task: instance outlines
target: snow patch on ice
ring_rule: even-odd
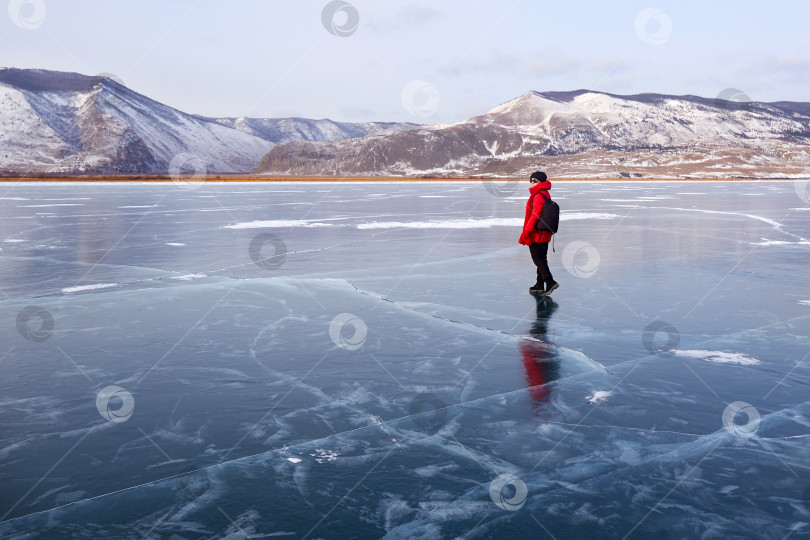
[[[103,284],[98,284],[79,286],[64,288],[63,287],[62,292],[67,293],[77,292],[81,291],[107,288],[120,286],[116,283],[105,283]]]
[[[810,300],[801,300],[797,302],[801,305],[805,305],[810,306]]]
[[[565,213],[561,213],[560,218],[561,221],[565,221],[585,219],[611,219],[616,218],[621,216],[615,214],[609,213],[592,213],[582,212],[576,213],[569,212]]]
[[[185,245],[187,244],[183,243],[167,242],[166,245],[170,246],[174,246],[178,247],[183,246],[187,246]]]
[[[82,203],[59,203],[57,204],[51,204],[29,205],[21,205],[17,208],[29,208],[48,207],[71,206],[82,206]]]
[[[760,360],[741,353],[732,353],[720,351],[696,350],[676,350],[675,353],[680,356],[700,359],[716,363],[729,363],[743,365],[756,365],[761,364]]]
[[[454,229],[487,228],[495,226],[507,226],[522,227],[524,222],[523,218],[496,218],[474,219],[468,219],[398,222],[400,221],[362,223],[356,226],[360,229],[412,228],[417,229]],[[621,216],[607,213],[567,213],[560,216],[561,221],[584,219],[612,219]]]
[[[761,242],[751,243],[751,245],[767,246],[780,245],[810,245],[810,240],[790,241],[770,240],[763,238]]]
[[[612,396],[612,391],[595,391],[592,395],[587,397],[586,399],[589,404],[595,404],[606,401],[608,397]]]
[[[332,450],[316,449],[314,453],[310,454],[319,463],[330,462],[336,460],[339,455],[338,453]]]
[[[399,228],[430,229],[458,229],[481,228],[487,228],[495,226],[523,226],[523,220],[518,218],[490,218],[488,219],[468,219],[433,221],[422,221],[400,222],[395,221],[387,222],[376,222],[362,223],[357,225],[357,229],[376,229]]]
[[[769,240],[763,237],[762,242],[751,242],[751,246],[810,246],[810,240],[803,238],[794,242],[786,240]]]
[[[177,276],[172,276],[171,279],[181,280],[188,281],[193,279],[197,279],[207,277],[205,274],[185,274],[187,275]]]
[[[440,473],[457,469],[459,467],[455,464],[447,464],[441,465],[433,464],[425,466],[416,468],[412,471],[418,476],[424,478],[431,478],[435,476]]]
[[[232,225],[224,226],[221,228],[232,229],[272,228],[291,227],[326,227],[335,226],[332,224],[303,220],[256,220],[258,221],[247,222],[243,222]]]

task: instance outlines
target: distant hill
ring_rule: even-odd
[[[268,119],[254,118],[208,118],[184,113],[148,98],[106,77],[40,70],[0,69],[0,174],[58,173],[63,174],[168,173],[171,161],[180,154],[195,155],[204,161],[208,172],[239,173],[251,172],[256,168],[261,157],[276,144],[294,141],[326,141],[413,128],[414,124],[384,123],[345,123],[297,118]]]
[[[529,92],[476,117],[458,123],[430,126],[394,133],[375,133],[358,139],[323,142],[292,142],[274,147],[262,160],[256,172],[271,174],[324,175],[487,176],[525,176],[538,168],[547,168],[553,176],[668,177],[765,177],[810,176],[810,104],[789,102],[767,103],[731,101],[690,96],[647,94],[624,96],[583,90],[572,92]]]
[[[692,96],[645,94],[624,96],[586,90],[570,92],[529,92],[476,117],[458,123],[424,126],[406,123],[347,123],[299,118],[211,118],[184,113],[140,94],[107,77],[40,70],[0,69],[0,174],[165,174],[178,155],[193,155],[204,161],[208,173],[256,173],[284,175],[437,176],[524,176],[538,168],[548,168],[553,176],[675,177],[810,177],[810,102],[745,103]]]

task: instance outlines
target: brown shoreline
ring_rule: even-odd
[[[217,182],[407,182],[488,181],[504,182],[513,181],[526,181],[526,178],[502,177],[394,177],[350,176],[271,176],[226,174],[212,175],[206,176],[203,180],[191,179],[174,180],[169,175],[114,175],[80,176],[0,176],[0,182],[165,182],[194,183]],[[641,178],[564,177],[549,179],[557,182],[574,181],[614,181],[618,182],[651,181],[673,182],[686,181],[758,181],[779,180],[783,181],[802,180],[794,178],[662,178],[648,177]]]

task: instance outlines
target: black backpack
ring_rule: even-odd
[[[541,193],[545,200],[541,214],[536,224],[536,229],[541,232],[546,231],[553,233],[551,234],[557,233],[558,230],[560,211],[559,205],[544,194]]]

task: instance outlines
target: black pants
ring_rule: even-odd
[[[547,259],[548,243],[533,243],[529,245],[530,253],[533,261],[537,268],[537,276],[538,282],[552,281],[553,279],[551,272],[549,268]]]

